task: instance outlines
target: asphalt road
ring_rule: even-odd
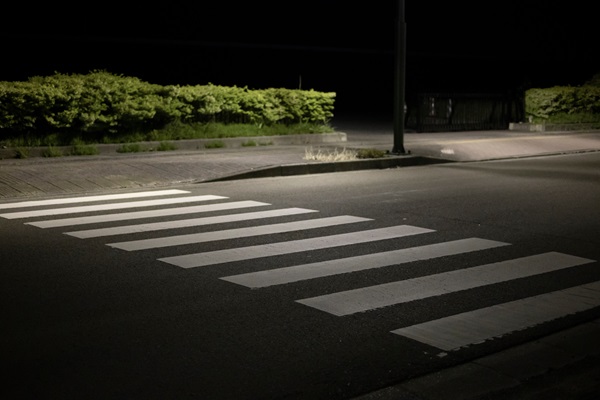
[[[573,290],[588,291],[597,288],[600,232],[599,185],[600,153],[589,153],[525,159],[441,165],[171,186],[184,192],[154,193],[165,189],[125,190],[94,194],[126,196],[108,200],[49,196],[54,204],[37,203],[8,208],[13,202],[0,202],[1,315],[5,383],[1,389],[4,398],[85,399],[349,399],[418,376],[496,352],[598,317],[598,297],[581,302]],[[476,331],[463,328],[474,320],[487,328]],[[148,197],[128,198],[130,193],[154,194]]]

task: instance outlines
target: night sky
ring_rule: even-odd
[[[1,53],[0,80],[24,80],[31,76],[60,73],[86,73],[95,69],[132,76],[157,84],[208,84],[247,86],[251,88],[284,87],[336,92],[338,108],[350,110],[358,106],[384,110],[391,105],[393,78],[397,1],[354,2],[331,0],[293,2],[229,1],[210,2],[171,0],[142,6],[120,2],[87,3],[81,8],[49,2],[34,5],[16,4],[10,13],[4,13],[0,33],[4,45]],[[557,85],[580,85],[599,71],[597,19],[588,2],[505,0],[496,4],[486,2],[405,0],[406,41],[406,94],[427,91],[452,91],[475,92],[500,91],[519,86],[546,87]]]

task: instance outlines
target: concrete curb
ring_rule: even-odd
[[[373,169],[386,169],[411,166],[417,166],[453,162],[452,161],[418,156],[407,155],[405,156],[393,156],[375,159],[369,159],[345,161],[289,164],[266,167],[240,173],[202,181],[200,182],[213,182],[259,178],[314,174],[325,173],[344,172]]]
[[[570,132],[583,131],[596,130],[599,124],[597,123],[561,123],[563,124],[555,123],[532,123],[521,122],[517,123],[509,123],[509,131],[528,132]]]

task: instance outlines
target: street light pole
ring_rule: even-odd
[[[406,36],[405,11],[404,0],[398,0],[398,11],[396,25],[396,38],[394,82],[394,103],[393,101],[394,110],[393,114],[394,118],[394,143],[392,153],[397,154],[405,154],[404,142],[405,102],[405,80],[406,58]]]

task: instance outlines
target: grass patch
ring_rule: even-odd
[[[172,151],[177,149],[176,145],[174,143],[165,141],[161,141],[156,149],[158,151]]]
[[[220,140],[218,140],[214,141],[208,142],[204,144],[204,147],[208,149],[222,148],[226,147],[224,142]]]
[[[386,156],[386,152],[380,150],[369,148],[365,149],[351,150],[343,149],[340,151],[336,148],[332,150],[327,150],[319,149],[315,150],[311,147],[306,149],[304,159],[308,160],[329,162],[342,161],[349,161],[361,159],[381,158]]]
[[[128,143],[120,146],[116,151],[119,153],[135,153],[143,151],[142,146],[138,143]]]
[[[185,123],[177,121],[166,125],[164,128],[147,132],[135,132],[119,135],[90,133],[82,136],[74,137],[72,133],[50,133],[44,136],[33,136],[27,135],[3,138],[0,142],[1,146],[15,148],[15,158],[29,158],[31,147],[49,147],[41,154],[46,157],[54,157],[59,156],[59,151],[54,147],[63,146],[71,146],[70,152],[66,152],[60,155],[95,155],[100,154],[96,144],[123,144],[116,152],[123,153],[129,153],[147,151],[169,151],[178,149],[174,143],[178,140],[193,139],[216,139],[206,144],[203,148],[221,148],[226,147],[225,143],[218,139],[233,138],[249,138],[242,146],[248,147],[273,145],[273,141],[263,140],[255,140],[256,137],[304,134],[313,134],[330,133],[335,131],[329,124],[317,123],[275,124],[270,126],[259,124],[228,124],[215,122],[203,123]],[[156,149],[144,148],[138,143],[152,141],[160,143]]]
[[[307,160],[328,162],[357,160],[356,151],[343,149],[339,152],[337,148],[332,150],[325,150],[319,149],[315,150],[311,147],[306,149],[304,159]]]
[[[385,157],[387,153],[383,151],[376,149],[371,148],[367,148],[365,149],[361,149],[357,150],[356,155],[357,158],[362,159],[382,158]]]
[[[168,124],[162,128],[146,132],[134,132],[116,135],[107,134],[101,135],[91,133],[75,138],[72,134],[60,133],[51,133],[41,136],[31,136],[27,135],[3,138],[0,145],[8,147],[70,146],[75,139],[80,144],[109,144],[132,143],[148,141],[172,141],[188,139],[216,139],[246,137],[330,133],[335,131],[329,124],[307,123],[263,125],[259,124],[240,124],[234,123],[228,124],[215,122],[201,123],[186,123],[177,121]]]
[[[18,159],[25,159],[29,157],[30,153],[30,151],[28,147],[18,147],[16,148],[15,149],[15,157]]]
[[[301,123],[288,125],[280,124],[276,124],[267,126],[260,124],[227,124],[214,122],[206,123],[190,123],[174,122],[165,126],[163,129],[150,132],[146,140],[172,140],[195,139],[213,139],[247,137],[287,135],[294,134],[302,134],[329,133],[335,130],[327,124]]]
[[[82,139],[78,138],[74,138],[71,143],[72,147],[70,153],[72,155],[78,156],[87,155],[95,155],[99,154],[99,150],[95,144],[89,144],[85,143]]]
[[[63,156],[63,154],[61,150],[53,146],[48,146],[48,148],[43,151],[42,154],[43,157],[59,157]]]

